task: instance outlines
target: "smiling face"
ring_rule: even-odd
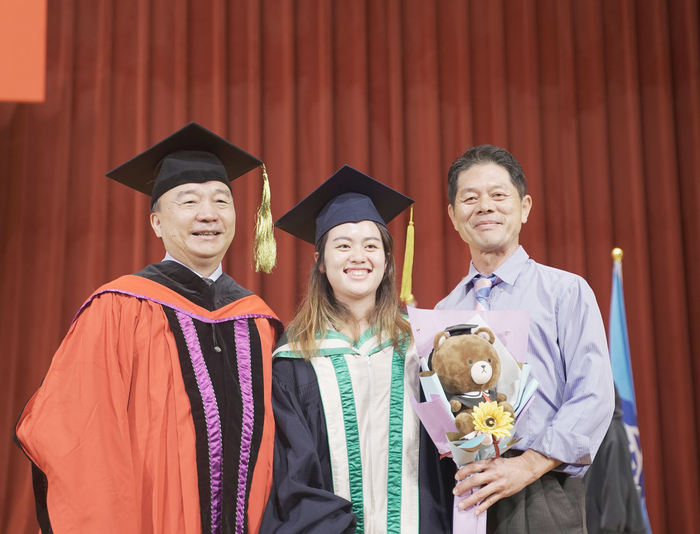
[[[150,219],[156,236],[162,239],[166,250],[172,257],[206,277],[216,270],[234,237],[235,231],[235,211],[231,192],[223,183],[216,181],[201,183],[187,183],[174,188],[163,194],[158,201],[158,210],[152,213]]]
[[[491,255],[507,258],[518,248],[521,225],[527,221],[532,202],[530,196],[526,195],[521,199],[506,169],[493,163],[473,166],[459,175],[458,186],[454,206],[448,206],[448,212],[455,228],[469,247],[476,266],[480,256]]]
[[[385,253],[380,231],[373,221],[362,221],[357,223],[345,223],[332,228],[328,233],[324,251],[323,263],[320,267],[321,272],[325,273],[332,288],[336,299],[353,309],[359,305],[367,308],[374,307],[376,292],[384,276],[386,265]]]

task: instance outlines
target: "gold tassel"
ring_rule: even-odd
[[[270,201],[271,197],[268,177],[264,163],[262,166],[263,182],[263,189],[261,203],[257,212],[256,219],[254,243],[255,272],[259,272],[261,270],[267,273],[271,272],[276,263],[276,244],[273,233],[273,223],[271,214]]]
[[[405,250],[400,298],[406,305],[411,305],[416,301],[412,293],[412,273],[414,253],[414,234],[413,211],[413,206],[411,206],[409,223],[406,236],[406,246]]]

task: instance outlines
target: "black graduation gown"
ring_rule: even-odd
[[[261,532],[285,534],[341,534],[355,532],[356,517],[351,510],[351,503],[333,493],[333,488],[326,422],[316,375],[311,362],[299,359],[276,358],[273,362],[273,396],[272,401],[276,427],[273,488],[264,517]],[[451,534],[454,478],[456,467],[451,459],[440,460],[438,452],[424,429],[421,427],[419,479],[420,493],[420,532],[427,534]]]
[[[587,528],[589,534],[608,534],[612,533],[645,534],[646,529],[641,507],[641,502],[633,476],[627,435],[622,420],[622,412],[618,395],[615,391],[616,405],[611,424],[591,466],[584,477]]]

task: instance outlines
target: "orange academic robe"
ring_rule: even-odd
[[[257,533],[271,485],[274,423],[270,402],[271,355],[281,324],[264,302],[224,275],[210,287],[188,269],[174,262],[161,262],[98,289],[82,307],[60,347],[41,386],[27,404],[16,427],[16,440],[33,464],[38,519],[43,532],[120,534],[227,533]]]

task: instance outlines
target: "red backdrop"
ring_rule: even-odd
[[[700,360],[691,357],[700,350],[700,184],[700,18],[695,0],[433,0],[297,1],[178,0],[54,0],[48,6],[46,102],[39,104],[0,103],[0,292],[0,371],[5,383],[0,398],[0,532],[36,532],[28,462],[9,439],[21,407],[38,386],[75,312],[90,292],[108,280],[162,258],[163,250],[147,225],[148,199],[102,177],[108,170],[193,119],[264,159],[271,177],[273,216],[282,214],[345,162],[415,197],[416,253],[413,290],[421,307],[431,307],[466,274],[470,255],[446,216],[446,172],[452,160],[470,145],[487,142],[507,147],[522,162],[535,204],[521,239],[535,260],[584,275],[595,290],[604,316],[609,312],[612,247],[623,247],[626,298],[650,515],[655,534],[694,531],[700,523],[697,443],[700,438]],[[257,171],[233,184],[238,216],[237,236],[224,266],[239,282],[260,294],[286,322],[292,315],[311,263],[312,248],[278,232],[279,264],[272,275],[253,274],[250,268],[253,217],[260,193],[261,177]],[[402,251],[406,213],[390,225]]]

